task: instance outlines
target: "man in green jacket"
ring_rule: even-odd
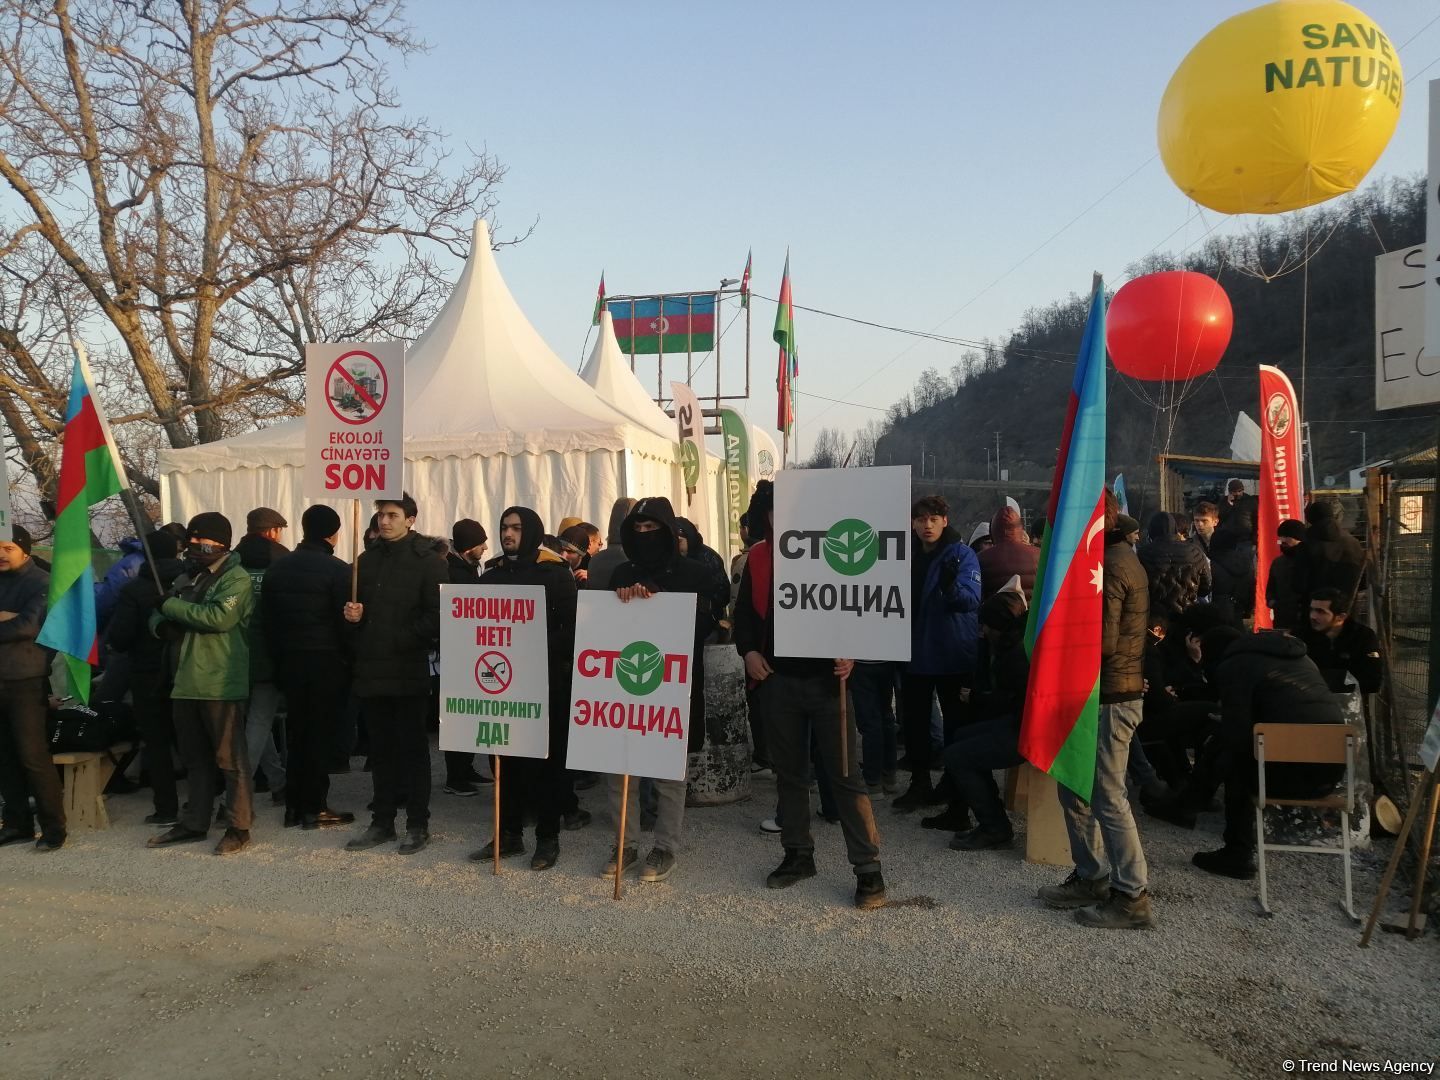
[[[229,826],[214,852],[221,855],[236,853],[249,845],[253,811],[253,777],[245,740],[245,701],[248,695],[250,667],[248,628],[254,604],[254,591],[250,576],[230,549],[232,532],[229,520],[217,512],[200,513],[188,523],[187,567],[150,621],[151,631],[167,642],[175,658],[172,697],[177,746],[188,773],[189,800],[176,825],[147,843],[151,848],[204,840],[214,811],[216,768],[224,775]]]

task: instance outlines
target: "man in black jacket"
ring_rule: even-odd
[[[295,551],[274,561],[262,582],[262,636],[288,704],[286,810],[284,824],[310,830],[353,823],[354,814],[328,808],[329,777],[327,763],[335,741],[349,686],[350,670],[347,649],[349,635],[343,614],[350,590],[350,568],[333,554],[342,527],[338,513],[326,505],[310,506],[301,517],[302,540]]]
[[[1139,548],[1138,557],[1148,579],[1149,608],[1173,620],[1199,599],[1209,595],[1212,590],[1212,580],[1209,560],[1199,546],[1185,539],[1173,514],[1161,512],[1153,515],[1148,526],[1149,540]]]
[[[46,677],[49,667],[49,654],[35,642],[46,616],[49,577],[30,557],[31,539],[24,527],[14,526],[10,541],[0,542],[0,797],[4,802],[3,824],[0,828],[0,844],[27,843],[36,837],[30,803],[33,794],[41,830],[35,849],[43,853],[59,850],[67,839],[62,790],[50,755],[46,732]]]
[[[758,486],[747,512],[752,534],[763,538],[751,548],[735,603],[734,636],[736,649],[744,660],[748,682],[755,685],[753,707],[761,711],[777,780],[784,858],[767,879],[768,888],[787,888],[816,875],[809,794],[812,726],[817,733],[818,767],[830,778],[848,856],[856,876],[855,905],[865,910],[884,906],[886,890],[879,859],[879,835],[861,770],[856,767],[858,744],[852,709],[846,715],[848,775],[840,775],[839,733],[841,680],[847,679],[853,667],[853,660],[778,657],[774,645],[775,595],[773,573],[773,488]]]
[[[1373,629],[1352,619],[1348,598],[1336,588],[1321,588],[1311,594],[1308,616],[1309,627],[1300,634],[1310,657],[1320,670],[1332,692],[1343,693],[1347,688],[1347,676],[1353,677],[1363,694],[1375,694],[1380,691],[1383,678],[1383,665],[1378,638]]]
[[[142,564],[136,577],[125,584],[119,591],[106,634],[110,649],[127,657],[130,665],[130,688],[135,719],[142,741],[142,767],[151,784],[154,812],[145,818],[145,824],[171,826],[178,824],[179,804],[174,762],[176,740],[164,643],[149,631],[149,619],[184,568],[179,556],[180,544],[171,532],[157,531],[145,537],[159,575],[158,586],[149,564]]]
[[[717,624],[716,602],[723,606],[725,598],[716,596],[719,586],[728,597],[728,582],[698,559],[684,556],[679,549],[679,522],[668,499],[657,497],[639,499],[621,526],[622,546],[629,560],[614,571],[609,584],[622,602],[643,601],[658,593],[691,593],[696,595],[695,635],[692,647],[688,749],[692,754],[703,749],[705,734],[704,691],[704,641]],[[640,880],[657,883],[671,874],[680,845],[687,788],[685,780],[653,779],[657,804],[653,848],[647,855]],[[622,873],[639,857],[635,844],[637,813],[627,812],[627,833],[621,850],[613,851],[603,876]],[[612,774],[606,778],[613,825],[618,830],[621,805],[622,778]]]
[[[359,559],[359,602],[344,604],[344,618],[356,628],[354,692],[361,703],[370,743],[374,797],[371,823],[365,833],[346,844],[349,850],[365,850],[396,839],[395,820],[401,793],[406,798],[406,838],[396,849],[403,854],[416,853],[427,844],[431,779],[426,719],[430,687],[429,658],[439,639],[439,587],[448,577],[442,543],[412,530],[419,511],[413,499],[405,493],[400,500],[376,501],[377,541]]]
[[[546,530],[537,512],[527,507],[511,506],[502,513],[499,532],[502,555],[488,563],[479,584],[506,586],[539,585],[545,588],[548,638],[549,722],[549,753],[545,760],[516,756],[507,757],[500,771],[501,857],[524,854],[523,830],[527,808],[536,813],[536,849],[531,861],[532,870],[546,870],[558,862],[561,821],[570,788],[566,770],[571,679],[578,589],[567,562],[540,544]],[[494,840],[471,856],[476,862],[494,859]]]
[[[452,526],[450,550],[446,556],[449,585],[473,585],[479,582],[481,569],[488,546],[488,534],[480,523],[472,519],[461,519]],[[442,789],[445,793],[459,797],[472,797],[478,794],[479,786],[488,781],[475,771],[473,761],[475,754],[461,751],[443,751],[446,773],[446,780]],[[431,726],[439,728],[439,673],[432,675]]]
[[[1366,555],[1358,540],[1341,529],[1341,516],[1338,501],[1328,498],[1319,498],[1305,508],[1305,517],[1308,527],[1302,551],[1305,567],[1305,584],[1311,595],[1316,589],[1328,587],[1338,589],[1348,602],[1353,601],[1362,581]]]
[[[1215,851],[1195,853],[1191,863],[1208,872],[1243,880],[1255,877],[1255,820],[1251,801],[1258,788],[1258,773],[1253,751],[1255,723],[1341,723],[1343,719],[1339,704],[1301,641],[1280,631],[1266,631],[1249,635],[1225,626],[1207,632],[1202,641],[1203,662],[1220,690],[1221,728],[1217,753],[1208,759],[1208,776],[1200,776],[1182,793],[1181,805],[1191,811],[1208,803],[1219,780],[1225,782],[1225,812],[1224,847]],[[1343,774],[1343,766],[1284,763],[1267,765],[1267,794],[1280,798],[1317,798],[1331,791]]]

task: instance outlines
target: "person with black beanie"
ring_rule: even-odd
[[[310,830],[353,823],[354,813],[333,810],[328,806],[329,778],[327,764],[336,740],[350,684],[349,637],[342,613],[350,591],[350,567],[333,554],[341,531],[341,519],[334,509],[321,503],[308,508],[301,517],[302,539],[294,551],[273,561],[262,582],[262,637],[288,705],[285,826]]]

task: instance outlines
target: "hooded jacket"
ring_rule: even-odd
[[[981,600],[981,571],[976,555],[952,527],[947,526],[931,552],[924,552],[921,542],[913,533],[911,634],[913,651],[905,671],[921,675],[957,675],[967,678],[974,677],[979,634],[978,611]]]
[[[30,557],[20,568],[0,573],[0,610],[15,612],[18,617],[0,623],[0,680],[14,680],[42,677],[49,673],[50,661],[49,652],[35,642],[46,618],[49,575]]]
[[[1267,603],[1272,610],[1274,628],[1280,630],[1298,630],[1308,625],[1307,613],[1309,590],[1307,584],[1308,564],[1304,542],[1281,550],[1271,563],[1266,585]]]
[[[137,575],[120,589],[106,633],[107,645],[114,651],[127,654],[130,658],[132,678],[155,677],[164,674],[164,648],[162,642],[149,632],[148,624],[151,615],[157,608],[161,599],[161,589],[168,592],[183,570],[183,563],[177,558],[156,559],[156,568],[159,572],[159,590],[148,566],[143,566]]]
[[[715,585],[713,574],[698,561],[679,555],[677,540],[677,521],[669,500],[663,497],[639,499],[621,526],[622,546],[629,560],[613,572],[609,588],[616,590],[635,585],[643,585],[652,592],[692,593],[696,595],[695,631],[691,658],[692,676],[688,751],[694,753],[703,749],[705,737],[704,685],[704,643],[724,611],[723,599],[718,609],[714,607]],[[636,537],[635,522],[641,517],[657,522],[661,529],[644,535],[665,538],[650,547]],[[728,582],[724,593],[728,597]]]
[[[355,668],[353,688],[357,697],[425,696],[430,693],[429,656],[439,640],[439,587],[449,579],[443,555],[444,542],[413,531],[393,542],[381,539],[360,555],[358,598],[365,608],[361,623],[353,627]]]
[[[150,618],[151,632],[171,640],[179,634],[172,699],[243,701],[250,695],[249,627],[254,601],[254,590],[249,575],[233,551],[214,567],[184,572],[173,582],[172,594],[164,599]]]
[[[616,500],[612,507],[609,521],[605,547],[589,559],[586,587],[590,589],[610,589],[610,575],[628,559],[623,549],[621,532],[623,524],[636,500],[627,497]]]
[[[1110,704],[1141,699],[1144,691],[1144,659],[1151,605],[1148,579],[1139,559],[1118,529],[1105,534],[1103,574],[1103,598],[1100,702]]]
[[[1247,753],[1253,753],[1253,726],[1258,722],[1334,724],[1344,722],[1340,708],[1317,665],[1308,657],[1304,642],[1280,631],[1264,631],[1240,637],[1221,655],[1214,680],[1219,687],[1222,723],[1228,741],[1237,753],[1243,744]],[[1335,783],[1343,774],[1343,765],[1280,764],[1267,766],[1267,777],[1291,790],[1319,789]]]
[[[299,654],[323,654],[313,662],[342,663],[353,641],[349,625],[343,619],[343,606],[350,600],[351,571],[349,566],[334,555],[332,546],[323,539],[304,539],[291,554],[276,560],[265,574],[262,586],[264,635],[269,654],[276,664],[283,667],[282,658]]]
[[[488,561],[478,583],[497,586],[538,585],[545,589],[547,622],[551,727],[551,756],[565,753],[564,739],[568,732],[577,600],[577,586],[569,565],[562,557],[541,546],[544,527],[539,515],[529,507],[508,507],[501,515],[501,521],[513,514],[520,517],[522,528],[520,543],[514,556],[502,555]]]
[[[1212,577],[1209,561],[1200,547],[1188,541],[1175,539],[1179,529],[1173,514],[1159,513],[1150,521],[1149,540],[1139,548],[1138,556],[1148,578],[1150,608],[1173,619],[1212,590]]]
[[[1328,504],[1320,502],[1306,508],[1306,518],[1309,523],[1305,540],[1300,547],[1304,559],[1306,584],[1309,592],[1326,587],[1336,588],[1352,601],[1362,582],[1366,554],[1358,541],[1339,527]]]
[[[700,594],[707,597],[710,603],[712,616],[718,621],[725,617],[730,603],[731,588],[724,562],[719,553],[704,544],[703,537],[694,524],[685,518],[679,516],[676,520],[676,535],[686,539],[688,549],[685,558],[698,563],[710,577],[710,585]]]
[[[991,521],[988,534],[993,543],[977,555],[981,574],[982,600],[995,594],[1014,576],[1020,576],[1022,589],[1027,602],[1031,599],[1039,560],[1039,549],[1031,544],[1025,534],[1021,517],[1013,508],[1007,506],[996,512]]]

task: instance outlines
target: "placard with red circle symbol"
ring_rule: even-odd
[[[306,449],[303,492],[310,499],[399,499],[404,492],[404,344],[396,342],[375,343],[329,343],[306,346]]]
[[[475,664],[474,673],[476,684],[482,692],[492,696],[503,694],[511,685],[514,674],[510,659],[503,653],[492,649],[481,653]]]

